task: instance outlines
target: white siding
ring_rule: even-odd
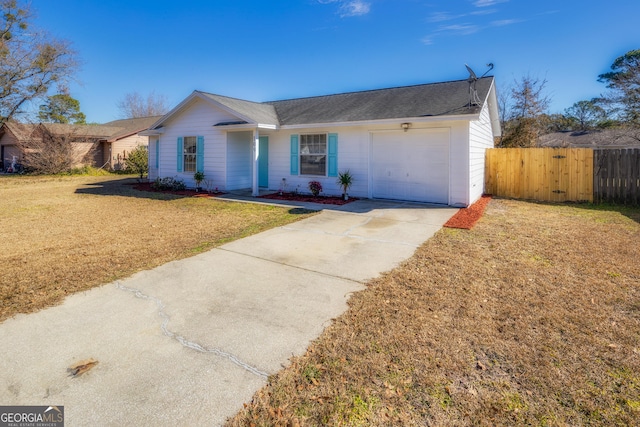
[[[252,184],[252,175],[253,171],[252,156],[253,132],[249,131],[243,132],[229,132],[227,135],[227,179],[226,190],[233,190],[251,188]]]
[[[357,197],[368,197],[368,183],[369,139],[367,129],[362,127],[347,127],[343,128],[321,128],[297,130],[289,130],[266,132],[260,133],[269,136],[269,190],[279,190],[283,177],[287,182],[287,191],[297,190],[303,193],[309,193],[308,183],[314,179],[322,183],[324,195],[340,195],[342,192],[336,181],[338,177],[318,176],[290,175],[290,135],[299,135],[305,133],[338,133],[338,171],[349,169],[354,176],[354,183],[349,191],[350,195]]]
[[[271,131],[266,133],[269,137],[269,189],[278,190],[283,177],[287,179],[287,191],[297,190],[309,194],[308,181],[317,180],[322,183],[324,195],[341,195],[341,190],[334,177],[325,177],[290,175],[290,138],[291,134],[316,133],[338,133],[338,171],[349,169],[354,176],[354,183],[348,194],[355,197],[372,198],[371,187],[370,161],[372,145],[371,134],[380,131],[397,131],[400,125],[387,125],[367,126]],[[449,192],[451,205],[468,206],[468,134],[468,121],[445,121],[431,124],[414,124],[410,130],[445,128],[450,129],[450,175]]]
[[[217,187],[221,190],[227,190],[226,175],[226,133],[213,126],[217,123],[237,119],[228,113],[214,107],[202,100],[195,98],[176,115],[163,124],[165,131],[160,137],[160,163],[158,173],[159,178],[174,177],[184,180],[187,186],[194,187],[193,172],[177,172],[177,138],[187,136],[204,136],[204,169],[205,179],[212,181],[213,187]]]
[[[471,121],[469,127],[469,138],[470,142],[469,151],[469,204],[471,204],[480,198],[484,192],[485,154],[487,148],[492,148],[494,144],[493,136],[488,105],[485,104],[480,115],[479,120]]]
[[[452,206],[462,207],[468,205],[468,150],[468,122],[464,121],[451,123],[450,167],[450,197],[449,204]]]

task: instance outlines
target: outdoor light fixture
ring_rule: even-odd
[[[407,123],[402,123],[401,125],[402,129],[406,132],[410,128],[411,124],[412,123],[405,122]]]

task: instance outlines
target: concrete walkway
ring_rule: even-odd
[[[345,311],[350,294],[363,289],[365,281],[393,268],[406,259],[450,218],[458,209],[406,203],[363,200],[325,210],[313,217],[236,241],[194,257],[170,263],[123,280],[68,297],[63,304],[29,315],[19,315],[0,324],[0,405],[64,405],[67,426],[198,425],[219,425],[236,413],[269,378],[287,364],[290,356],[303,354],[309,344],[336,317]],[[79,361],[93,357],[99,364],[80,377],[70,377],[67,368]]]

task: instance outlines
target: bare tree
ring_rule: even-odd
[[[91,164],[96,150],[99,144],[98,140],[89,136],[86,130],[90,127],[65,124],[23,124],[24,134],[29,136],[20,139],[17,144],[22,154],[21,158],[23,167],[29,172],[39,174],[57,174],[67,172],[74,168]]]
[[[154,92],[152,92],[145,98],[137,92],[132,92],[127,94],[120,100],[116,104],[123,118],[135,118],[155,116],[164,114],[169,111],[167,98],[163,95],[158,95]]]
[[[58,40],[43,32],[31,27],[32,13],[28,5],[22,6],[15,0],[0,0],[0,124],[23,112],[23,107],[31,101],[44,97],[52,86],[63,84],[68,81],[76,70],[78,65],[76,54],[71,48],[69,42],[62,40]]]
[[[543,125],[542,119],[546,114],[551,98],[544,93],[546,88],[547,80],[526,75],[522,77],[520,81],[515,81],[514,85],[511,89],[511,101],[509,105],[508,121],[504,131],[505,134],[501,142],[501,146],[510,147],[526,147],[535,146],[542,129]]]
[[[512,89],[511,85],[505,85],[500,88],[497,92],[497,98],[499,114],[500,125],[502,130],[502,133],[497,142],[496,146],[502,146],[502,142],[504,138],[505,132],[508,126],[509,114],[510,114],[511,98],[510,96]]]

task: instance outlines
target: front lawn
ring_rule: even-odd
[[[309,215],[309,212],[261,205],[142,192],[133,189],[134,180],[115,175],[105,176],[40,177],[0,176],[0,267],[0,321],[18,313],[25,313],[58,303],[67,295],[128,276],[140,270],[152,268],[172,260],[187,257],[216,246],[263,230],[295,221]]]
[[[335,320],[301,357],[292,358],[290,366],[278,373],[228,425],[449,426],[463,425],[496,426],[639,425],[640,413],[640,209],[595,208],[584,205],[553,205],[493,199],[484,216],[471,231],[443,228],[402,266],[369,283],[367,289],[351,297],[349,311]]]

